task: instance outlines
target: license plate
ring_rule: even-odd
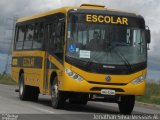
[[[102,89],[101,92],[102,95],[115,95],[115,90],[106,89]]]

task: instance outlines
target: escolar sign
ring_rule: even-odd
[[[87,14],[86,17],[86,22],[95,22],[104,23],[113,24],[128,25],[128,18],[123,17],[109,16],[99,15],[95,15]]]

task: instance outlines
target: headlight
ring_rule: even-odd
[[[143,75],[139,77],[132,81],[132,84],[138,84],[142,82],[146,79],[146,75]]]
[[[76,73],[67,68],[65,68],[65,71],[67,74],[68,75],[72,78],[79,81],[85,80],[83,78]]]

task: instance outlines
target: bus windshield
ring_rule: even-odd
[[[100,63],[98,64],[117,65],[125,65],[126,63],[132,65],[132,64],[136,64],[146,62],[147,50],[147,44],[145,40],[145,34],[144,30],[140,28],[116,25],[112,25],[103,23],[99,24],[100,23],[90,23],[80,22],[77,20],[74,22],[69,22],[68,27],[68,32],[67,39],[68,37],[67,46],[67,56],[70,57],[74,58],[78,60],[89,62]]]

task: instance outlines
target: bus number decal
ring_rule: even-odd
[[[23,66],[26,67],[26,66],[29,67],[34,66],[34,58],[24,58],[23,61]]]

